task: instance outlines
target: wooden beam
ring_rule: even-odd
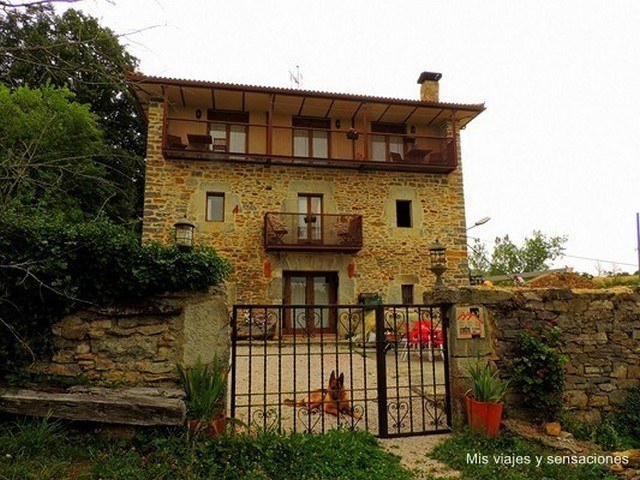
[[[214,110],[216,109],[215,96],[214,89],[211,89],[211,90],[212,108]]]
[[[329,115],[333,106],[335,102],[335,99],[331,100],[329,107],[325,115],[325,118],[329,118]]]
[[[184,96],[184,92],[182,87],[180,87],[179,92],[180,90],[180,95],[183,107],[186,107],[185,97]]]
[[[389,109],[391,105],[387,105],[387,106],[380,116],[377,120],[377,122],[380,122]]]
[[[402,123],[406,124],[407,122],[411,117],[416,112],[419,107],[416,106],[411,112],[403,121]]]
[[[444,111],[444,109],[441,109],[428,123],[427,125],[430,126],[434,120],[435,121]]]
[[[358,106],[358,107],[354,113],[351,118],[352,120],[353,121],[354,121],[356,116],[359,112],[359,111],[363,104],[363,102],[361,102]]]
[[[299,108],[297,116],[301,116],[301,113],[302,111],[307,97],[303,97],[302,101]]]
[[[143,426],[173,425],[178,426],[184,424],[186,415],[185,403],[179,398],[167,398],[157,395],[139,395],[124,392],[84,393],[52,393],[30,390],[1,389],[0,394],[0,411],[22,415],[39,416],[43,417],[49,415],[54,418],[60,418],[69,420]]]

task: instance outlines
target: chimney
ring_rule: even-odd
[[[439,102],[439,81],[442,76],[442,73],[426,72],[422,72],[420,75],[417,83],[421,85],[420,93],[420,97],[421,101]]]

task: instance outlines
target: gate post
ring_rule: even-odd
[[[233,307],[231,322],[232,322],[231,339],[231,380],[230,418],[235,419],[236,401],[236,358],[237,352],[236,348],[237,338],[237,307],[235,304]],[[233,429],[235,432],[235,422]]]
[[[376,329],[375,333],[376,343],[376,358],[377,380],[378,406],[378,422],[379,436],[383,438],[388,436],[387,394],[386,362],[385,339],[384,316],[384,306],[379,304],[375,308]]]

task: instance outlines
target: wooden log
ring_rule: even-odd
[[[31,390],[18,390],[0,389],[0,411],[21,415],[42,416],[50,415],[51,417],[71,420],[142,426],[181,425],[185,423],[186,411],[184,402],[178,398],[170,398],[152,395],[137,395],[118,390],[104,394],[76,393],[53,393]]]

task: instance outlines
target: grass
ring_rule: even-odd
[[[373,436],[362,432],[332,431],[325,435],[298,435],[284,436],[268,433],[255,437],[244,435],[227,436],[216,439],[198,440],[190,439],[179,430],[156,430],[138,434],[132,442],[106,441],[91,433],[75,430],[65,425],[45,419],[40,421],[24,421],[0,426],[0,480],[80,479],[129,480],[196,480],[205,479],[228,480],[244,479],[253,480],[322,480],[326,479],[363,480],[367,479],[394,480],[410,480],[411,474],[400,465],[398,458],[382,450]]]
[[[549,464],[545,461],[548,455],[557,455],[557,453],[547,451],[541,446],[505,432],[498,438],[493,440],[485,436],[479,436],[465,431],[454,435],[437,446],[432,453],[432,457],[462,472],[461,480],[604,480],[615,480],[615,476],[602,467],[584,465],[574,466]],[[502,458],[506,461],[518,457],[531,459],[531,463],[527,465],[501,464],[498,459]],[[470,461],[475,454],[486,457],[486,464]],[[543,461],[539,467],[536,464],[536,456],[543,456]]]

